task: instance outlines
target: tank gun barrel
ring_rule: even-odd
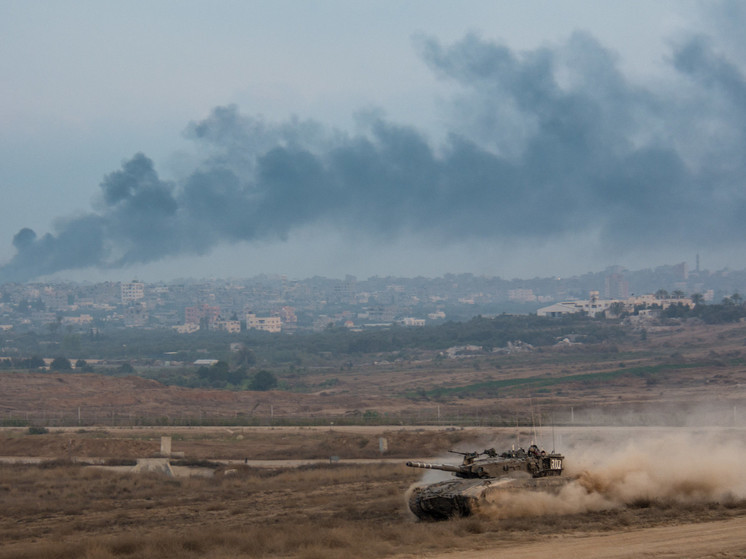
[[[429,463],[412,461],[406,462],[406,466],[415,468],[430,469],[440,470],[458,473],[464,472],[463,467],[446,464]]]
[[[494,448],[484,449],[481,453],[477,451],[467,452],[452,450],[447,451],[450,453],[457,454],[463,456],[468,459],[475,459],[481,456],[485,456],[494,457],[498,455]]]

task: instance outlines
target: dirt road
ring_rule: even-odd
[[[551,557],[555,559],[630,559],[635,558],[718,559],[746,557],[746,518],[737,518],[731,520],[633,530],[606,535],[575,535],[551,537],[543,541],[521,544],[512,543],[487,550],[476,550],[464,552],[407,556],[431,559],[490,559],[498,555],[502,559],[516,559],[528,557]]]

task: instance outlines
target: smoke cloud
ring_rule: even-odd
[[[570,234],[598,235],[602,245],[620,252],[637,248],[735,246],[745,234],[746,122],[746,80],[742,71],[705,37],[693,37],[672,48],[669,85],[639,84],[624,76],[614,55],[589,34],[576,33],[561,45],[520,52],[472,34],[449,46],[429,37],[416,40],[424,61],[436,74],[459,89],[447,116],[453,120],[446,140],[436,146],[422,131],[372,113],[360,118],[360,131],[352,134],[299,118],[276,124],[241,114],[235,106],[218,107],[204,120],[190,124],[186,132],[200,154],[188,175],[175,181],[162,180],[149,157],[139,152],[103,179],[91,212],[57,222],[53,233],[41,235],[24,228],[12,239],[16,255],[0,269],[0,281],[22,281],[64,270],[91,267],[123,267],[180,255],[205,254],[221,243],[287,239],[304,226],[319,224],[382,239],[414,234],[441,243],[474,239],[545,242]]]

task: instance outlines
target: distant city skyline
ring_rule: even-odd
[[[697,254],[693,265],[685,261],[673,263],[665,262],[639,268],[630,268],[616,264],[601,269],[579,270],[564,275],[502,276],[498,274],[476,273],[467,270],[432,274],[416,273],[407,275],[374,273],[362,276],[350,273],[338,275],[323,273],[297,277],[282,273],[260,272],[250,275],[186,275],[165,279],[159,277],[151,278],[136,274],[123,274],[121,270],[102,271],[100,275],[89,271],[61,273],[19,283],[30,285],[95,284],[108,283],[112,284],[169,285],[185,282],[197,284],[204,283],[238,283],[260,281],[264,279],[271,281],[296,282],[311,282],[316,279],[331,282],[375,282],[388,280],[409,282],[421,279],[425,281],[439,281],[451,278],[471,278],[523,284],[563,281],[587,281],[591,277],[601,282],[594,289],[605,294],[608,299],[631,297],[629,277],[655,277],[660,276],[668,278],[662,284],[671,284],[674,280],[686,283],[694,281],[693,286],[687,293],[700,291],[696,288],[700,280],[711,281],[715,278],[734,277],[736,287],[730,291],[746,291],[746,265],[739,268],[728,266],[711,270],[704,266],[697,267]],[[12,285],[17,282],[7,282],[0,285]]]
[[[470,0],[458,6],[446,1],[270,3],[134,2],[104,5],[88,0],[71,5],[48,1],[0,5],[1,43],[0,126],[0,282],[52,277],[79,280],[169,280],[180,277],[250,277],[261,273],[305,277],[437,276],[465,272],[506,278],[568,276],[619,265],[632,270],[685,261],[693,270],[697,253],[703,269],[743,268],[746,257],[746,162],[745,5],[734,0],[603,3],[577,0],[520,2]]]
[[[375,329],[396,324],[406,327],[417,327],[449,321],[456,322],[503,314],[536,314],[540,316],[556,316],[583,311],[593,314],[607,310],[614,314],[641,306],[662,307],[697,304],[740,303],[746,290],[746,271],[689,271],[685,263],[635,271],[612,268],[602,272],[565,277],[510,279],[463,274],[431,278],[380,277],[339,279],[316,277],[298,280],[274,275],[261,275],[251,278],[209,279],[187,279],[171,282],[51,282],[9,283],[0,285],[0,331],[22,333],[32,331],[56,332],[62,325],[66,332],[90,333],[92,329],[145,328],[172,328],[180,334],[189,334],[204,328],[234,333],[253,328],[275,333],[299,330],[325,330],[330,323],[354,329]]]

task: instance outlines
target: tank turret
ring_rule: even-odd
[[[463,461],[461,465],[440,464],[410,461],[405,464],[409,467],[447,471],[454,473],[456,477],[467,479],[480,478],[485,479],[502,477],[510,475],[516,472],[525,472],[534,477],[542,477],[562,474],[564,456],[557,453],[547,453],[533,444],[527,452],[522,449],[509,451],[498,454],[493,447],[482,452],[465,452],[449,451],[463,456]]]

